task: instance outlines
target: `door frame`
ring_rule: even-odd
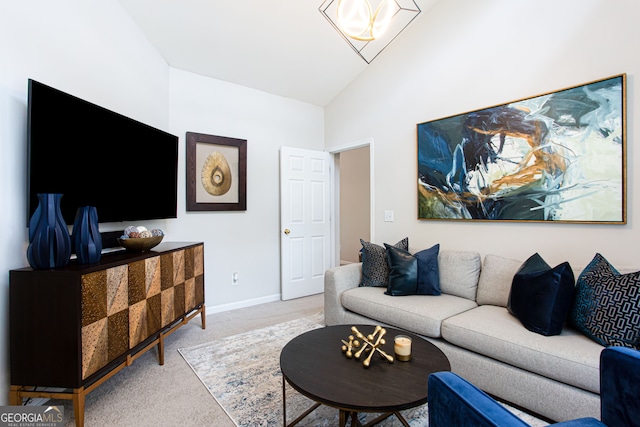
[[[374,221],[375,215],[374,208],[375,204],[374,165],[374,138],[366,138],[330,148],[327,150],[331,155],[332,163],[331,182],[333,194],[331,198],[332,204],[331,209],[334,219],[331,223],[331,251],[330,256],[334,267],[340,265],[340,174],[339,167],[336,160],[336,155],[342,152],[369,146],[369,160],[370,172],[369,176],[370,188],[370,204],[369,208],[370,216],[370,241],[375,241],[375,232]]]

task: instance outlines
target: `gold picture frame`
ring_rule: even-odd
[[[418,220],[492,221],[567,223],[626,224],[626,73],[615,76],[496,106],[417,124]]]

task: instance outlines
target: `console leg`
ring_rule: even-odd
[[[85,395],[85,391],[83,387],[78,389],[74,389],[73,399],[74,414],[76,422],[76,427],[84,427],[84,417]]]
[[[206,308],[204,304],[202,305],[201,314],[201,319],[202,329],[206,329]]]
[[[22,399],[20,396],[19,391],[21,388],[21,386],[16,386],[12,385],[10,386],[9,399],[9,405],[14,406],[21,406],[22,404]]]
[[[164,365],[164,334],[160,333],[158,340],[158,349],[159,361],[159,365]]]

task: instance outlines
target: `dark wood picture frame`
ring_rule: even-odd
[[[237,211],[246,210],[247,141],[248,140],[190,132],[186,132],[186,211]]]

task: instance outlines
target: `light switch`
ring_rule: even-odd
[[[394,220],[394,211],[384,211],[384,221],[387,222],[393,222]]]

